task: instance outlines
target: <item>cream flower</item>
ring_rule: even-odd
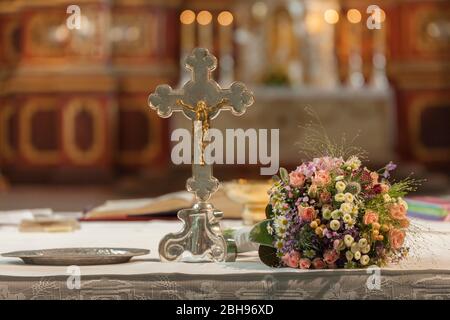
[[[331,217],[332,213],[330,209],[328,208],[324,208],[326,209],[322,209],[322,217],[327,220],[329,220]]]
[[[350,203],[354,201],[354,197],[353,194],[352,194],[348,192],[344,194],[345,200],[346,202]]]
[[[348,234],[344,236],[344,243],[347,247],[351,247],[352,243],[353,245],[354,239],[351,235]]]
[[[354,256],[355,260],[359,260],[361,257],[361,252],[360,251],[356,251],[354,254]]]
[[[341,204],[340,209],[344,214],[351,213],[353,208],[352,204],[351,204],[347,202]]]
[[[370,261],[370,257],[367,255],[363,255],[362,257],[361,255],[360,261],[361,265],[367,265]]]
[[[391,201],[392,200],[390,196],[388,195],[390,194],[384,194],[383,197],[384,202],[387,203]]]
[[[359,251],[359,247],[357,243],[355,241],[353,244],[352,242],[351,248],[350,248],[353,253],[357,253],[355,252]]]
[[[345,197],[343,193],[337,193],[334,198],[337,202],[343,202],[345,201]]]
[[[345,190],[346,186],[346,184],[342,181],[338,181],[337,183],[336,181],[335,187],[337,191],[341,193]]]
[[[353,261],[354,256],[352,252],[351,251],[347,251],[345,255],[347,260],[350,262],[352,259]]]
[[[368,243],[367,239],[363,238],[362,238],[358,241],[358,245],[362,248],[365,247]]]
[[[340,222],[337,220],[332,220],[330,223],[330,228],[334,231],[335,231],[339,230],[340,226]]]
[[[331,213],[331,217],[336,220],[340,219],[341,216],[341,212],[339,210],[335,210]]]
[[[361,248],[361,252],[364,254],[367,254],[370,250],[370,245],[366,245],[365,247]]]

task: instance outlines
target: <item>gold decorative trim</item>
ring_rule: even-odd
[[[74,99],[64,108],[63,117],[63,148],[72,162],[79,165],[86,165],[95,163],[101,156],[104,151],[105,143],[106,139],[104,118],[102,114],[100,103],[93,99]],[[83,111],[89,113],[92,118],[93,123],[92,128],[93,131],[92,136],[91,148],[87,150],[83,150],[78,147],[76,141],[76,116]]]
[[[58,107],[54,99],[48,98],[34,98],[24,105],[20,113],[19,122],[19,137],[21,153],[23,154],[25,158],[34,164],[49,165],[59,164],[61,157],[59,150],[48,150],[44,151],[36,149],[32,142],[32,137],[31,139],[32,131],[31,129],[32,125],[32,119],[35,113],[43,111],[57,111]]]
[[[0,151],[4,159],[10,160],[13,159],[16,154],[16,150],[9,144],[9,126],[8,122],[10,118],[14,115],[14,108],[11,104],[7,104],[0,109]]]
[[[411,143],[414,155],[418,157],[420,160],[429,161],[437,161],[441,162],[450,160],[450,148],[430,148],[424,145],[420,139],[421,125],[420,116],[425,109],[436,107],[440,104],[449,102],[445,97],[439,98],[427,96],[419,97],[410,107],[409,118],[409,129],[411,136]]]
[[[149,125],[149,136],[150,138],[147,145],[142,149],[138,151],[120,151],[119,162],[126,165],[144,164],[156,158],[162,150],[162,123],[155,113],[148,112],[147,108],[140,105],[141,104],[134,103],[134,100],[119,100],[120,105],[119,109],[125,111],[135,111],[142,112],[144,116],[148,119]],[[125,102],[129,101],[129,103]]]

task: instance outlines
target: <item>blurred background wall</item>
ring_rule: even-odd
[[[288,168],[296,165],[301,161],[295,143],[301,141],[303,133],[299,126],[308,120],[303,107],[308,106],[317,112],[331,136],[339,137],[346,131],[349,141],[359,134],[355,143],[367,150],[373,166],[382,165],[391,159],[405,164],[405,170],[412,169],[429,177],[431,172],[448,186],[450,162],[450,1],[388,0],[384,1],[334,0],[182,1],[178,0],[0,0],[0,166],[2,175],[11,183],[104,183],[131,178],[166,182],[166,189],[181,188],[190,168],[172,166],[170,159],[170,133],[172,128],[190,126],[184,118],[176,116],[168,120],[159,118],[147,105],[147,97],[159,83],[169,83],[174,87],[190,78],[179,62],[196,46],[208,47],[220,60],[215,78],[225,86],[236,80],[243,81],[254,90],[256,102],[242,118],[224,114],[212,123],[219,128],[280,128],[280,164]],[[257,177],[259,166],[239,166],[217,167],[219,178]],[[81,28],[72,30],[67,27],[67,7],[73,3],[81,9]],[[370,5],[378,5],[381,11],[370,11]],[[381,23],[381,28],[373,27],[374,18]],[[169,178],[181,183],[167,185]]]

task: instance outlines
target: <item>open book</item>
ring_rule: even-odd
[[[112,200],[86,212],[83,220],[143,220],[155,218],[167,218],[176,217],[177,212],[181,209],[192,207],[195,199],[193,195],[186,191],[181,191],[168,194],[155,198],[136,199],[124,200]],[[241,204],[234,202],[228,198],[223,190],[219,189],[211,198],[209,202],[213,203],[215,208],[224,212],[224,217],[234,219],[241,218],[241,213],[243,208]]]

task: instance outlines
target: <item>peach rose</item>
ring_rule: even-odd
[[[316,269],[324,269],[326,266],[325,262],[320,258],[315,258],[312,262],[313,267]]]
[[[282,258],[283,263],[292,268],[296,268],[299,266],[299,262],[300,258],[301,257],[299,252],[295,251],[291,251],[290,253],[286,253]]]
[[[402,220],[400,221],[400,225],[402,228],[406,228],[409,227],[410,223],[411,222],[407,219]]]
[[[405,234],[405,232],[397,229],[391,229],[389,233],[389,238],[390,244],[393,249],[397,249],[401,248],[404,242]]]
[[[300,258],[299,265],[301,269],[309,269],[311,265],[311,263],[310,259],[306,258],[302,258],[301,260]]]
[[[382,183],[381,185],[380,183],[381,191],[382,193],[386,193],[388,192],[390,187],[388,187],[390,186],[384,183]]]
[[[316,218],[316,213],[314,208],[312,207],[308,207],[298,206],[298,213],[301,218],[304,222],[310,222]]]
[[[394,205],[390,206],[389,212],[392,218],[396,219],[397,220],[402,220],[406,219],[406,208],[401,204],[392,204]]]
[[[326,250],[324,254],[324,260],[327,264],[331,265],[335,263],[338,259],[339,258],[339,254],[337,251],[333,250]]]
[[[299,188],[303,186],[305,181],[305,177],[302,173],[294,171],[290,173],[289,174],[289,182],[292,187],[294,187]]]
[[[379,177],[378,173],[376,172],[370,172],[370,176],[372,185],[374,185],[378,183]]]
[[[363,223],[367,225],[374,223],[377,223],[379,218],[378,213],[372,210],[366,210],[365,214],[363,218]]]
[[[316,172],[315,175],[312,180],[314,184],[320,187],[324,186],[330,183],[331,182],[331,178],[328,172],[324,170],[320,170]]]
[[[331,198],[331,196],[330,192],[326,191],[322,192],[321,192],[319,197],[321,202],[323,203],[327,203],[330,202]]]

